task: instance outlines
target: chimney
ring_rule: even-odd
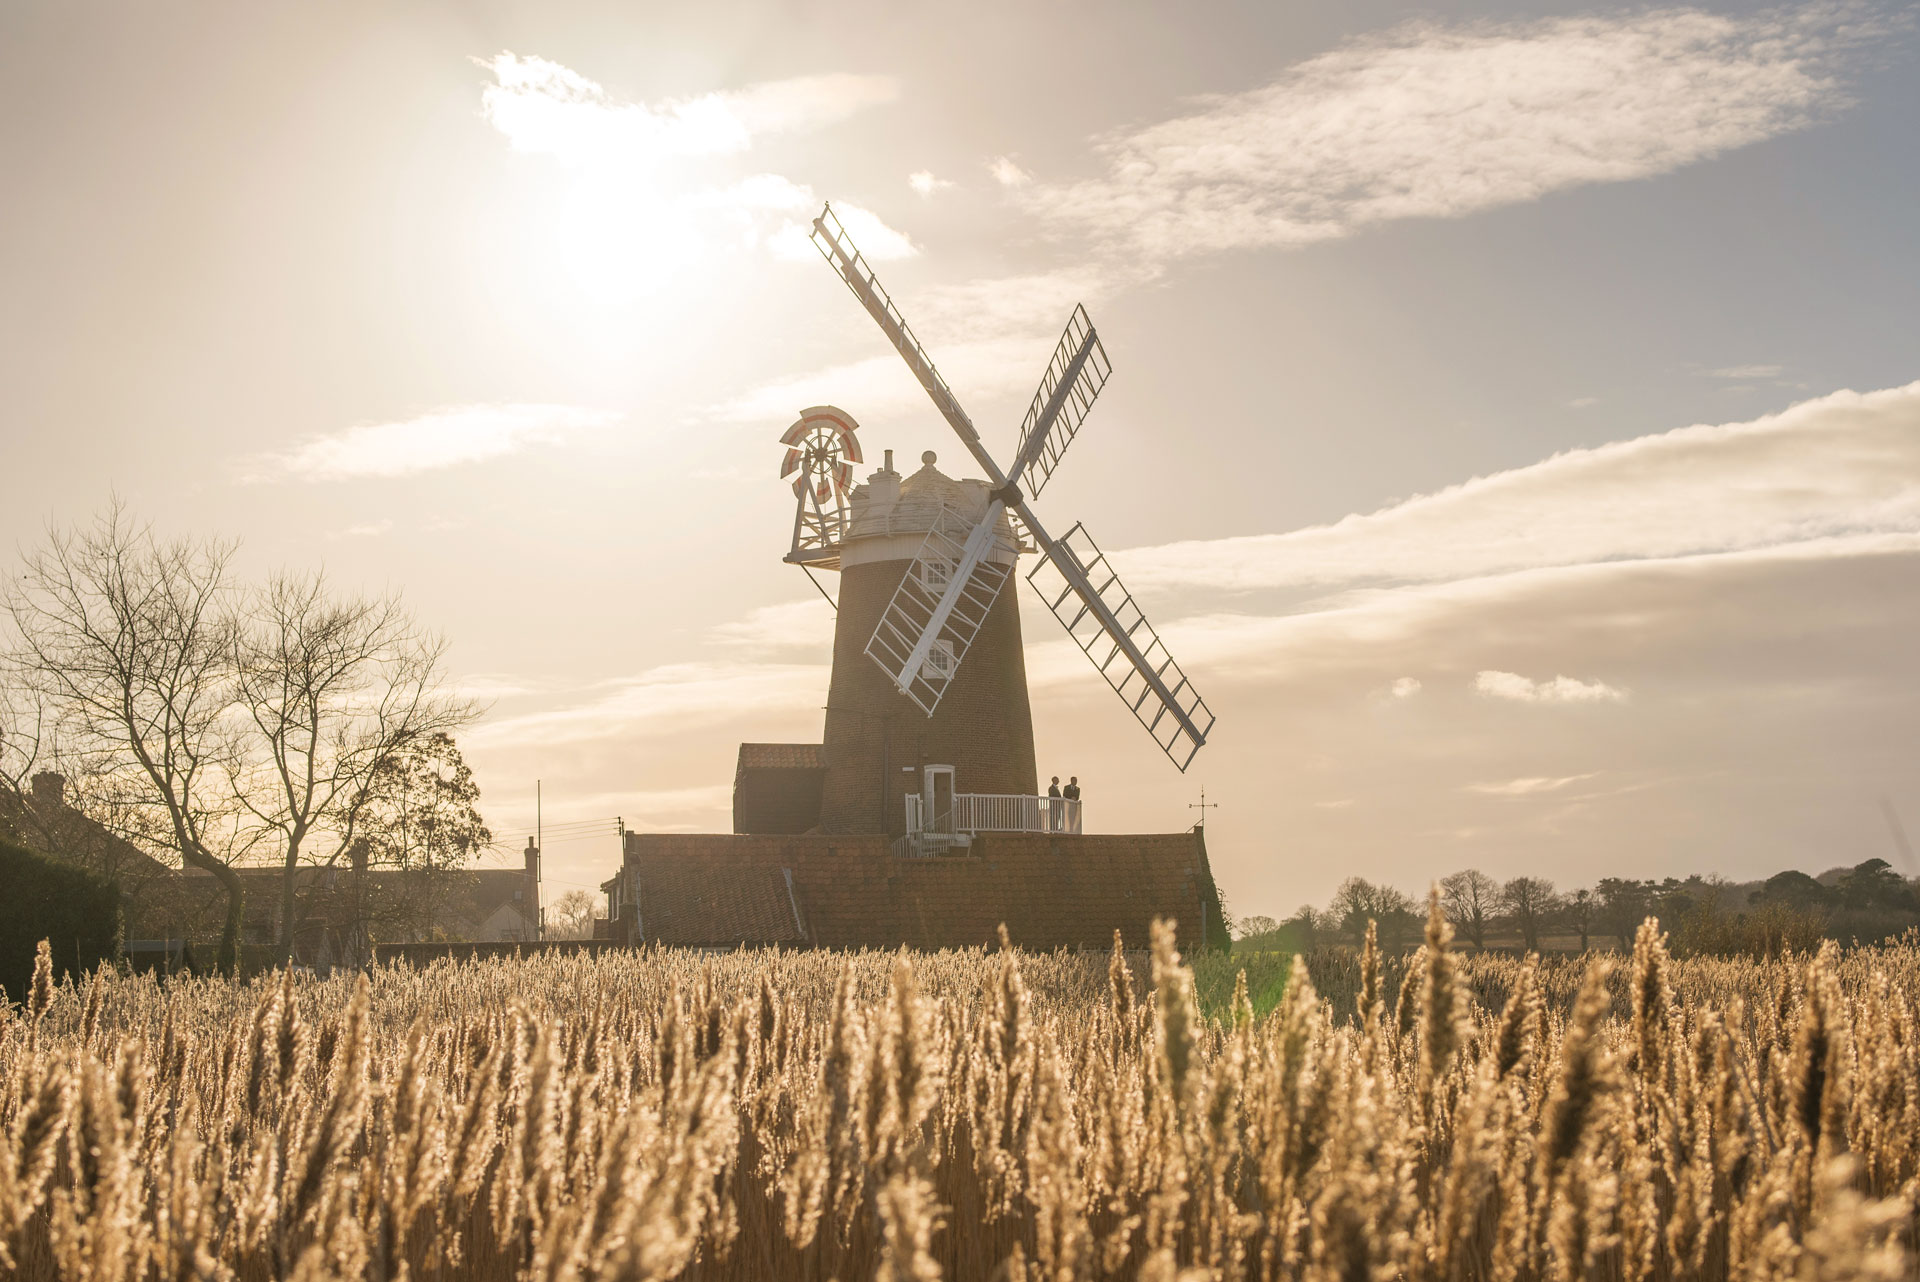
[[[56,809],[64,806],[64,792],[66,781],[62,774],[51,771],[42,771],[32,776],[31,785],[35,807],[41,809]]]
[[[525,868],[527,876],[537,883],[540,879],[540,851],[531,836],[524,851]]]

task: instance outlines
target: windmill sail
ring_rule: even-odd
[[[944,505],[884,612],[865,651],[887,673],[897,688],[931,717],[1013,570],[988,558],[995,545],[1000,504],[992,503],[984,520],[972,526]]]
[[[1076,306],[1022,424],[1018,457],[1009,479],[1023,486],[1029,496],[1039,495],[1111,373],[1111,366],[1083,306]]]
[[[1034,530],[1046,554],[1027,577],[1054,615],[1177,767],[1184,772],[1214,725],[1214,715],[1186,677],[1082,525],[1077,524],[1057,542]]]
[[[998,483],[998,475],[980,442],[977,431],[925,351],[828,204],[814,223],[810,239],[883,330],[942,414]]]
[[[1045,556],[1028,577],[1061,623],[1174,763],[1184,772],[1210,732],[1215,720],[1096,546],[1078,524],[1057,544],[1041,528],[1020,489],[1034,495],[1044,488],[1110,374],[1111,366],[1083,307],[1076,307],[1027,413],[1013,466],[1004,475],[987,453],[974,426],[829,206],[814,221],[811,240],[875,320],[990,480],[994,495],[984,519],[972,527],[944,508],[877,625],[866,651],[930,717],[1012,571],[989,557],[1003,511],[1015,519],[1015,548],[1029,537]]]

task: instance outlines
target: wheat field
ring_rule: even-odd
[[[1651,921],[1627,964],[1459,956],[1436,910],[1417,953],[1319,958],[1325,988],[1298,958],[1276,1009],[1257,1016],[1245,985],[1209,1016],[1164,924],[1148,961],[1005,950],[908,955],[636,952],[396,969],[323,981],[281,973],[244,982],[100,975],[80,988],[39,979],[25,1004],[0,1020],[0,1274],[32,1279],[938,1279],[1652,1279],[1912,1277],[1920,1162],[1920,942],[1759,962],[1670,959]]]

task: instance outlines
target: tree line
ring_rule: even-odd
[[[165,854],[216,879],[226,902],[216,965],[230,972],[237,960],[245,892],[234,866],[263,863],[282,869],[274,938],[282,956],[291,956],[299,868],[342,864],[442,868],[460,865],[493,839],[477,813],[478,791],[453,739],[481,710],[448,688],[445,639],[422,626],[398,596],[343,593],[320,571],[278,570],[254,582],[239,578],[232,540],[163,537],[116,501],[90,525],[50,530],[7,579],[0,609],[0,800],[30,820],[47,809],[29,804],[33,776],[51,770],[68,778],[82,813],[143,849]]]
[[[1807,949],[1823,938],[1873,943],[1920,925],[1920,890],[1881,858],[1818,876],[1791,869],[1760,882],[1743,884],[1712,876],[1643,880],[1605,877],[1592,886],[1563,891],[1546,878],[1522,875],[1502,882],[1474,868],[1443,876],[1437,883],[1443,912],[1461,943],[1478,951],[1501,946],[1537,953],[1550,935],[1583,952],[1608,941],[1630,951],[1638,925],[1649,915],[1660,918],[1680,952],[1774,955],[1785,949]],[[1360,945],[1370,922],[1375,922],[1382,946],[1403,950],[1417,944],[1425,917],[1411,896],[1397,888],[1355,876],[1343,881],[1326,907],[1304,905],[1285,921],[1259,915],[1239,919],[1235,933],[1240,943],[1302,949],[1333,944]]]

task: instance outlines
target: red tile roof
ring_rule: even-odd
[[[823,769],[822,745],[818,744],[741,743],[736,770],[757,769]]]

